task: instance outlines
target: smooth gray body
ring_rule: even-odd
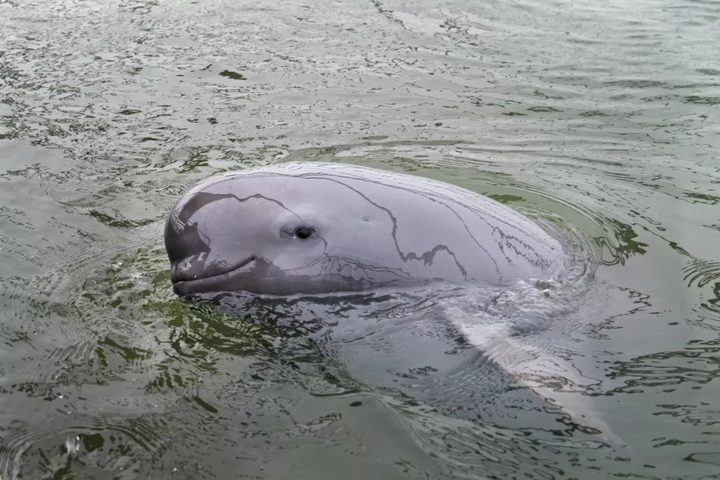
[[[179,295],[220,291],[241,291],[276,295],[357,291],[383,287],[407,287],[442,281],[454,284],[483,283],[500,286],[512,284],[518,280],[545,280],[555,277],[565,269],[565,254],[559,242],[523,215],[491,199],[450,184],[414,176],[343,164],[310,162],[281,164],[232,172],[204,180],[189,190],[175,205],[166,224],[165,240],[174,288]]]

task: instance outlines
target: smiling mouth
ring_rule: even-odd
[[[186,292],[189,290],[195,290],[194,286],[200,287],[207,286],[230,278],[235,274],[239,273],[257,260],[257,257],[253,255],[246,258],[221,270],[216,270],[212,269],[207,275],[196,275],[191,278],[183,279],[172,282],[176,291],[180,290]]]

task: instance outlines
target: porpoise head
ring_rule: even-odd
[[[281,295],[360,291],[385,287],[417,286],[442,281],[456,285],[481,282],[496,285],[510,285],[518,279],[549,279],[564,269],[563,250],[559,243],[529,219],[496,201],[446,183],[364,167],[309,162],[295,164],[289,163],[234,172],[202,181],[182,196],[173,209],[166,224],[165,243],[171,266],[171,277],[175,292],[181,295],[212,292],[243,291],[261,294]]]
[[[166,223],[165,243],[171,266],[171,279],[177,295],[227,291],[243,291],[275,295],[356,291],[382,286],[416,285],[428,281],[422,276],[417,278],[399,265],[392,214],[376,205],[343,182],[333,177],[312,178],[274,173],[253,173],[240,172],[205,180],[192,188],[177,202]]]

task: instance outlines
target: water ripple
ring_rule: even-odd
[[[12,478],[52,478],[69,475],[83,475],[121,474],[120,478],[135,478],[148,468],[143,464],[168,445],[172,434],[171,426],[163,418],[156,415],[148,414],[132,419],[101,418],[97,416],[83,418],[85,415],[71,415],[38,425],[13,426],[0,445],[0,471]]]
[[[224,478],[235,475],[280,478],[331,475],[386,478],[516,477],[543,478],[697,478],[716,474],[717,331],[720,327],[717,205],[718,91],[717,2],[701,0],[580,1],[540,0],[429,3],[400,1],[271,3],[59,0],[0,1],[0,306],[1,475],[33,477]],[[430,311],[432,301],[367,299],[364,310],[347,302],[293,314],[298,305],[252,305],[239,317],[176,300],[170,289],[165,256],[159,242],[166,211],[191,184],[213,173],[288,160],[345,161],[434,177],[484,193],[579,239],[573,249],[580,276],[593,274],[596,282],[557,334],[539,335],[533,321],[549,313],[541,302],[523,304],[530,316],[523,332],[600,384],[574,383],[572,376],[548,375],[540,383],[556,400],[593,399],[636,447],[632,461],[611,454],[562,412],[516,388],[485,360],[467,353],[468,342],[457,329],[409,328],[403,322]],[[511,295],[504,295],[493,311],[511,317]],[[336,345],[359,346],[347,365]],[[379,319],[398,323],[396,331],[380,329]],[[352,329],[345,324],[360,315],[367,323]],[[393,334],[405,339],[406,350],[394,348]],[[551,374],[552,361],[537,364]]]

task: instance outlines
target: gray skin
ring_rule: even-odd
[[[275,295],[310,294],[337,292],[354,292],[386,287],[397,288],[425,285],[440,281],[460,285],[471,284],[510,285],[518,280],[548,280],[561,274],[566,268],[564,251],[558,241],[523,215],[491,199],[453,185],[420,177],[343,164],[310,162],[281,164],[233,172],[207,179],[192,187],[175,205],[166,224],[165,243],[171,266],[171,277],[175,292],[182,296],[200,293],[238,291]]]

